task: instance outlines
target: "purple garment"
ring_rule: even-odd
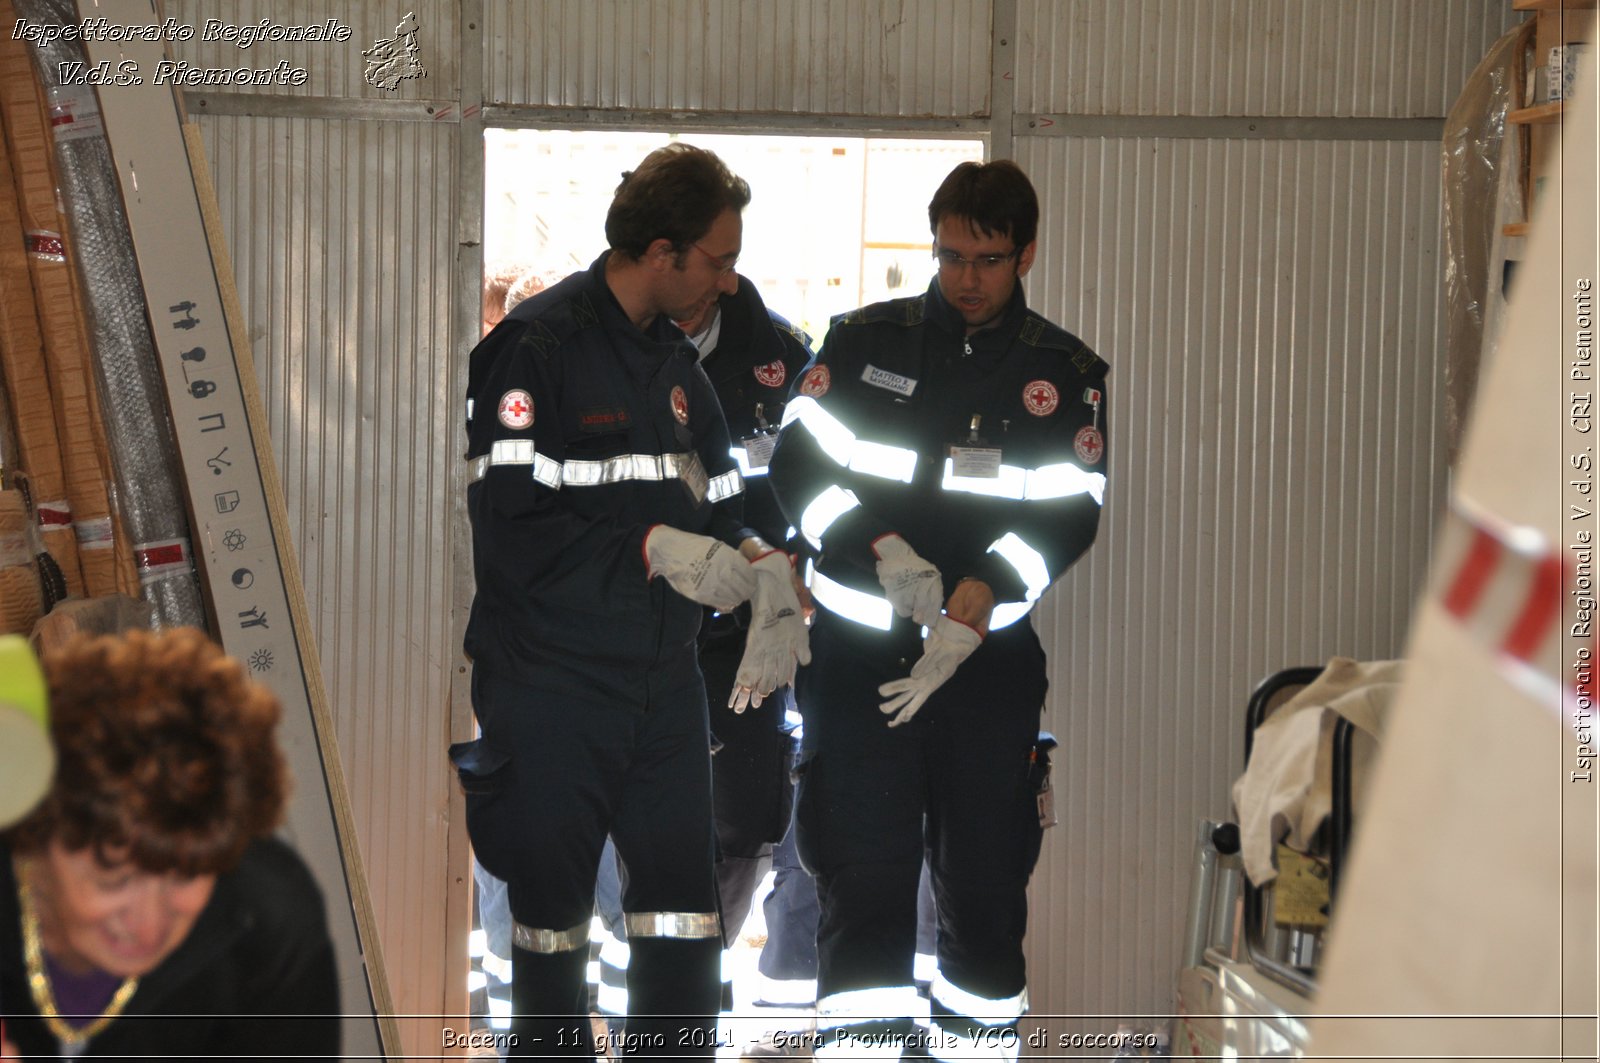
[[[76,1030],[86,1027],[102,1015],[122,983],[122,979],[97,969],[85,974],[75,974],[62,967],[46,952],[44,958],[46,971],[57,1008],[62,1019]]]

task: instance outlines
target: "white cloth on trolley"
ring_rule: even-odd
[[[1256,731],[1247,770],[1234,782],[1232,797],[1240,829],[1242,861],[1251,881],[1260,886],[1275,878],[1274,853],[1278,840],[1304,851],[1332,807],[1332,737],[1337,720],[1342,716],[1375,740],[1381,737],[1386,712],[1400,685],[1402,661],[1361,662],[1335,656],[1319,677],[1272,713]],[[1353,788],[1358,792],[1376,742],[1360,740],[1353,742]]]

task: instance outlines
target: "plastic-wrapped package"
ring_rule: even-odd
[[[32,492],[30,512],[40,522],[39,536],[73,592],[82,593],[83,585],[64,474],[61,445],[52,411],[52,393],[34,301],[24,237],[13,179],[13,165],[4,141],[0,139],[0,367],[11,402],[7,405],[12,418],[12,438],[18,446],[21,467],[27,471]]]
[[[50,100],[62,196],[77,245],[76,263],[87,299],[89,331],[116,474],[116,492],[123,518],[141,561],[142,596],[155,606],[160,626],[207,626],[198,579],[193,568],[183,484],[163,383],[148,325],[138,267],[108,145],[103,134],[92,89],[62,86],[60,64],[87,61],[80,41],[58,40],[34,48],[33,59]],[[68,0],[16,0],[17,14],[41,24],[69,24],[78,21],[75,5]]]
[[[0,383],[0,634],[26,634],[40,618],[66,591],[58,572],[44,550],[26,480],[17,463],[18,450],[9,417],[5,388]]]
[[[1520,137],[1507,135],[1506,113],[1518,106],[1522,54],[1531,39],[1533,23],[1529,21],[1500,37],[1473,71],[1447,117],[1442,145],[1442,167],[1446,349],[1444,418],[1449,460],[1454,465],[1476,387],[1481,362],[1492,356],[1503,299],[1503,223],[1523,217]]]
[[[27,43],[0,32],[0,142],[10,157],[22,232],[14,234],[25,257],[42,344],[65,485],[65,494],[82,577],[81,593],[92,597],[115,592],[138,594],[132,546],[111,507],[111,458],[93,374],[83,304],[72,262],[77,256],[76,242],[58,204],[54,156],[45,105]],[[0,27],[16,19],[10,0],[0,0]],[[74,574],[64,565],[70,587]],[[18,277],[19,289],[30,287]]]

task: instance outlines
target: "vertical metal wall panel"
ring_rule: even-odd
[[[853,115],[970,117],[988,112],[991,0],[496,0],[486,5],[486,102],[595,109],[693,110]]]
[[[440,757],[446,739],[450,654],[450,463],[459,450],[457,414],[445,407],[450,376],[448,306],[453,255],[455,126],[433,124],[218,116],[201,120],[287,502],[397,1010],[402,1014],[439,1014],[447,977],[462,977],[444,962],[448,772]],[[437,1022],[428,1044],[408,1043],[409,1052],[437,1050]]]
[[[1272,671],[1341,654],[1368,659],[1400,656],[1414,596],[1420,589],[1445,480],[1438,435],[1439,171],[1437,146],[1425,143],[1038,138],[1018,138],[1018,158],[1043,193],[1040,254],[1026,284],[1032,305],[1083,337],[1109,360],[1111,485],[1099,540],[1087,557],[1047,598],[1036,619],[1052,662],[1047,726],[1063,741],[1057,772],[1059,828],[1049,833],[1035,878],[1029,944],[1032,1005],[1039,1014],[1157,1014],[1171,1011],[1195,825],[1202,816],[1229,817],[1229,785],[1242,769],[1242,706],[1253,684]]]
[[[1502,0],[1343,0],[1337,4],[1313,0],[1019,0],[1016,112],[1102,115],[1309,116],[1414,118],[1444,116],[1474,66],[1492,42],[1523,17]]]
[[[270,70],[281,60],[308,73],[305,85],[237,86],[184,85],[187,90],[213,94],[243,92],[296,97],[364,98],[378,100],[448,100],[459,95],[458,59],[460,44],[455,3],[450,0],[378,0],[356,3],[349,0],[170,0],[166,9],[179,25],[194,28],[193,38],[169,44],[175,59],[186,61],[198,68]],[[363,52],[381,40],[394,38],[397,24],[410,12],[417,22],[418,59],[427,76],[401,81],[393,91],[366,83]],[[235,40],[205,40],[207,24],[212,19],[227,27],[257,28],[264,19],[274,26],[307,26],[335,19],[352,31],[349,41],[257,41],[242,49]]]

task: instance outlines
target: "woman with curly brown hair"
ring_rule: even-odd
[[[43,658],[58,765],[52,788],[30,816],[0,837],[0,1006],[7,1040],[27,1056],[91,1055],[292,1056],[336,1057],[339,1049],[338,988],[320,893],[298,855],[270,834],[281,820],[287,788],[286,769],[274,736],[281,710],[275,698],[199,630],[183,629],[77,641]]]

